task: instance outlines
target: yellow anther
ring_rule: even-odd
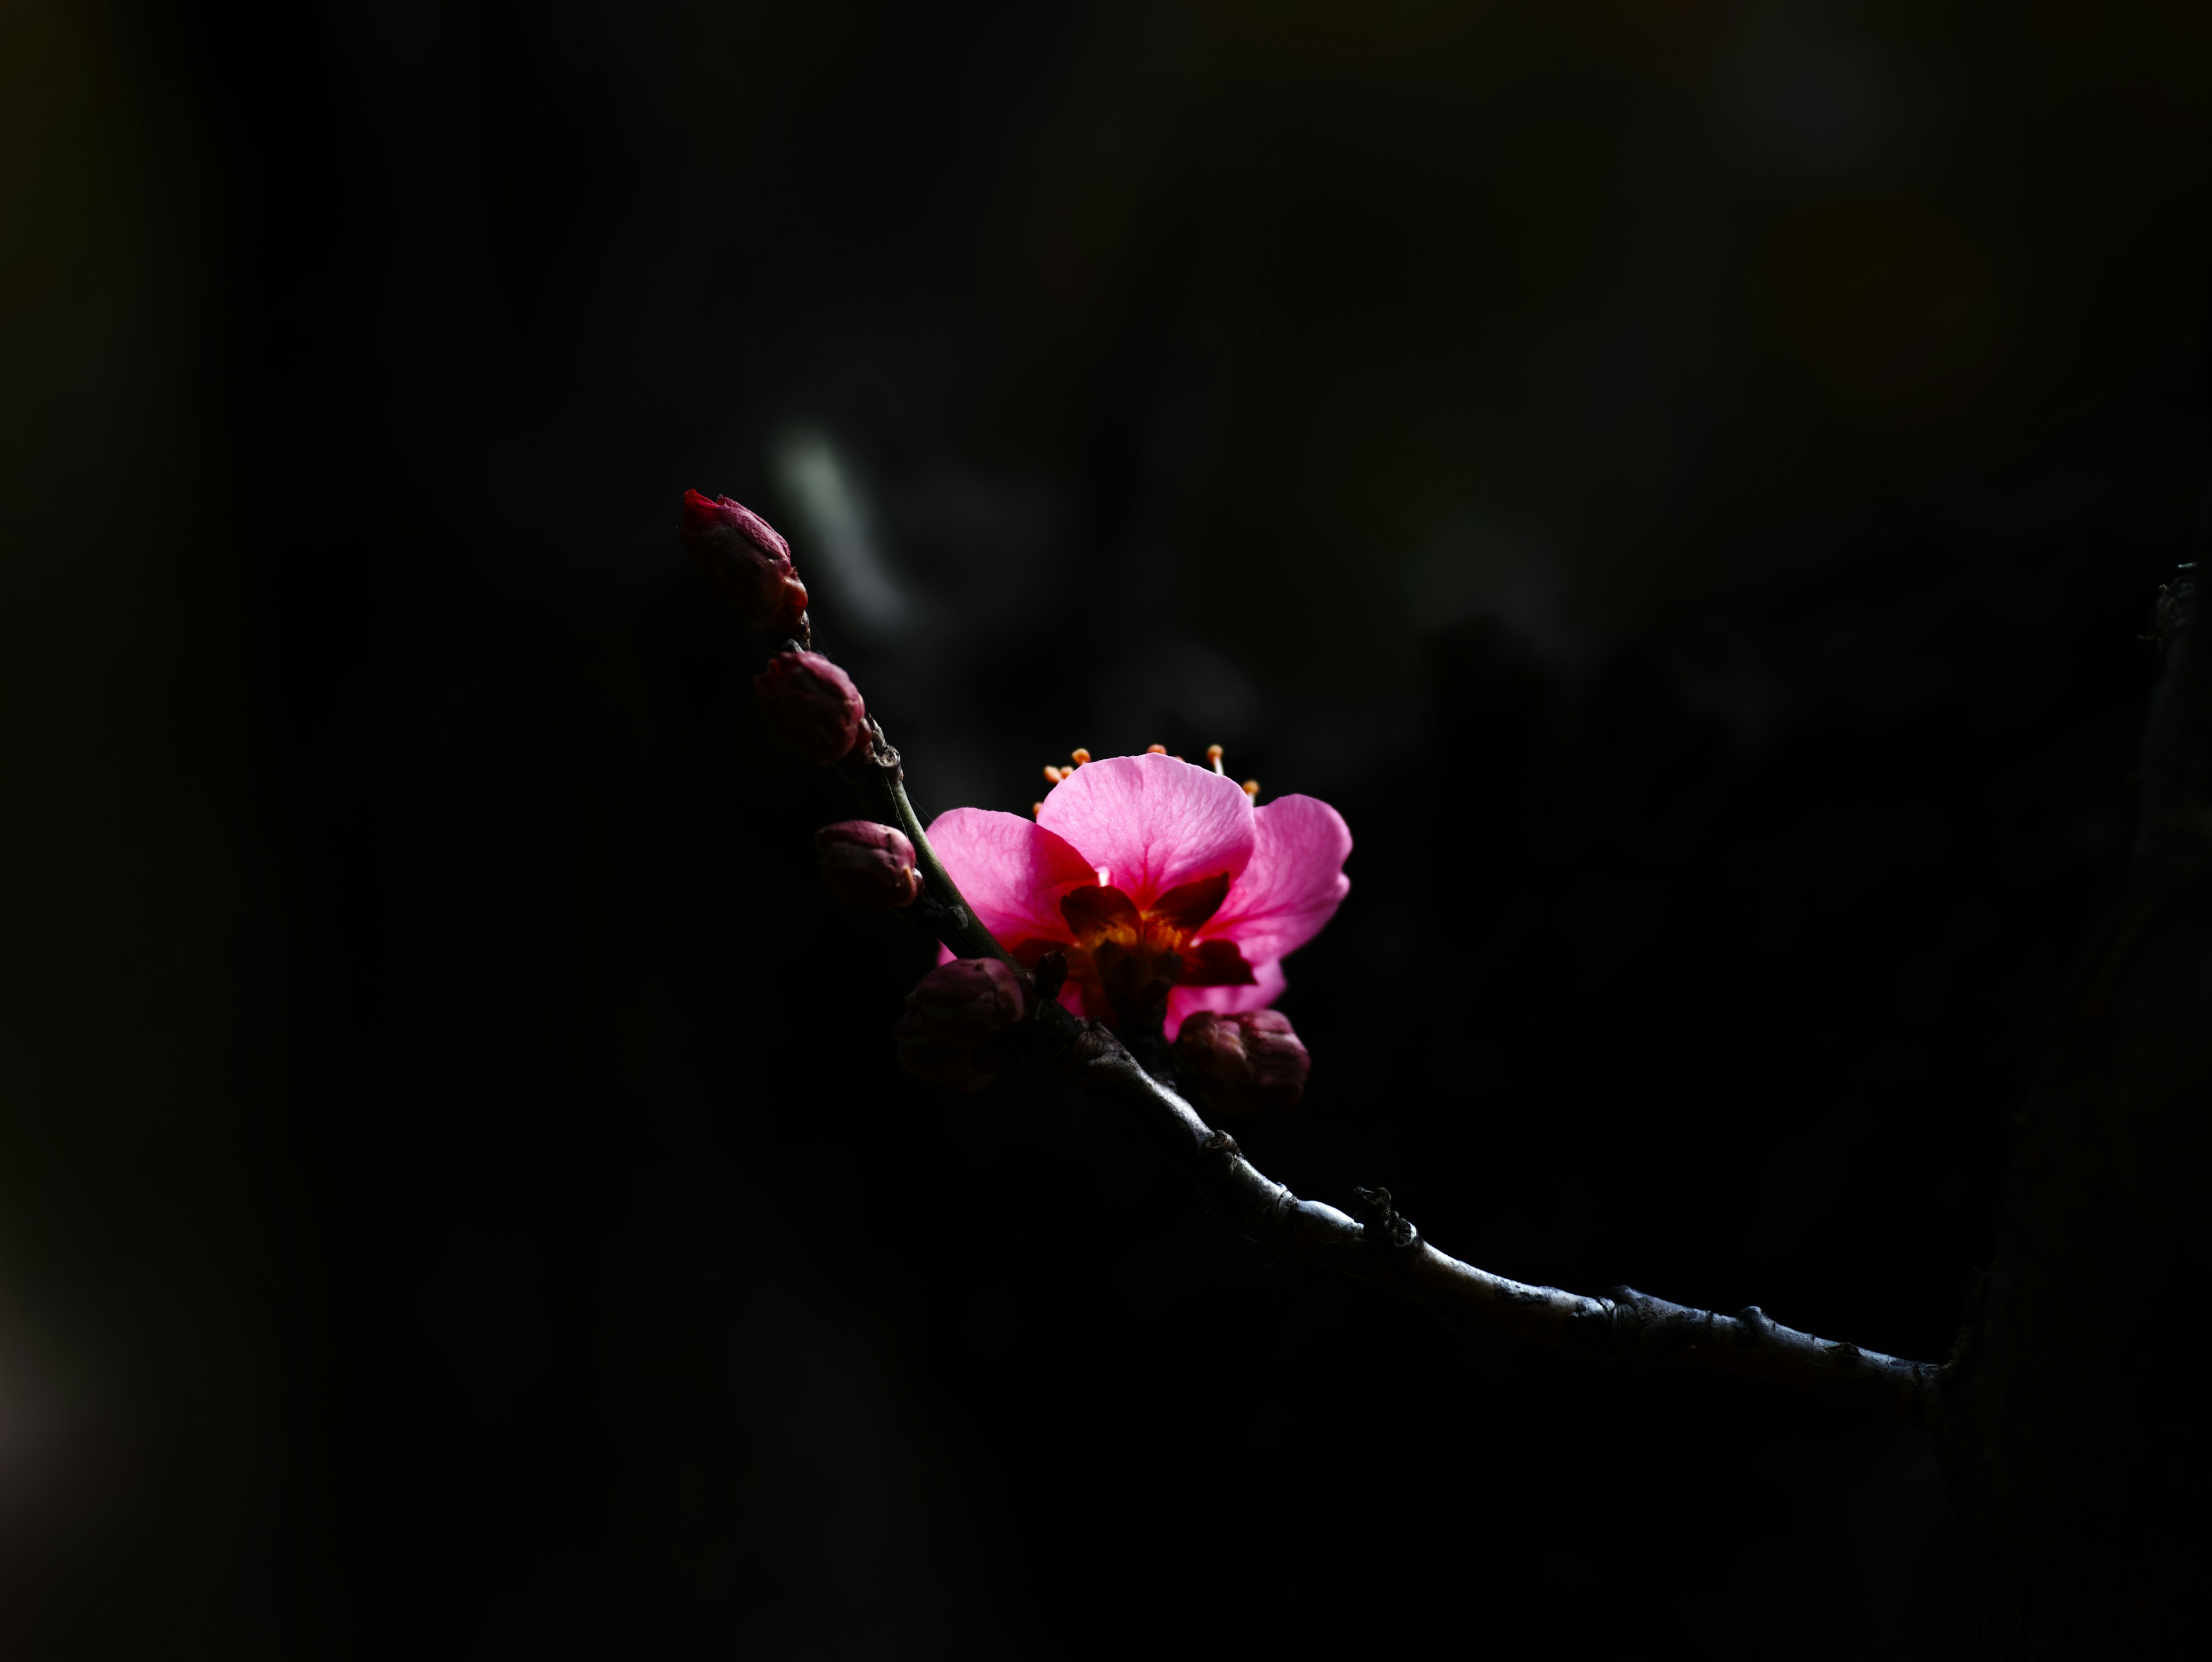
[[[1068,770],[1048,764],[1043,766],[1042,771],[1045,778],[1048,783],[1056,784],[1063,780]]]
[[[1092,759],[1091,754],[1086,748],[1078,747],[1072,752],[1072,760],[1075,764],[1079,765],[1087,763]]]
[[[1033,817],[1040,816],[1042,806],[1042,801],[1032,803],[1032,812]]]
[[[1152,744],[1146,746],[1147,753],[1164,755],[1167,753],[1165,746],[1161,744]]]
[[[1255,779],[1248,779],[1243,782],[1242,788],[1249,796],[1255,799],[1260,790],[1260,782]]]

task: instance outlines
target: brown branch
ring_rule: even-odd
[[[1231,1137],[1209,1128],[1185,1099],[1149,1076],[1111,1034],[1095,1024],[1079,1024],[1081,1031],[1060,1060],[1080,1084],[1138,1111],[1179,1146],[1184,1164],[1218,1218],[1241,1233],[1304,1262],[1370,1282],[1468,1324],[1603,1360],[1648,1364],[1676,1358],[1819,1392],[1860,1407],[1924,1423],[1941,1369],[1820,1338],[1775,1324],[1755,1306],[1731,1316],[1682,1306],[1623,1287],[1600,1299],[1513,1282],[1453,1258],[1429,1245],[1390,1206],[1387,1190],[1358,1190],[1364,1222],[1324,1203],[1300,1198],[1252,1166]]]
[[[1917,1423],[1928,1422],[1945,1369],[1813,1336],[1773,1322],[1754,1306],[1730,1316],[1680,1306],[1624,1287],[1600,1299],[1510,1281],[1453,1258],[1425,1242],[1381,1190],[1356,1190],[1363,1220],[1294,1194],[1254,1167],[1231,1136],[1210,1128],[1186,1099],[1146,1069],[1116,1035],[1044,996],[1033,996],[1031,1015],[1011,1037],[1022,1050],[1138,1115],[1173,1148],[1218,1219],[1240,1233],[1304,1262],[1369,1282],[1469,1324],[1602,1360],[1650,1364],[1677,1359],[1820,1393],[1841,1403]],[[915,844],[927,892],[909,912],[956,956],[1011,958],[981,924],[933,850],[904,791],[902,759],[872,721],[872,752],[840,765],[866,810],[901,827]]]

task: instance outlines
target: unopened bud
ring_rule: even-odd
[[[906,1001],[906,1012],[895,1029],[899,1063],[912,1076],[964,1090],[981,1088],[995,1076],[985,1047],[994,1037],[1018,1022],[1025,1014],[1026,998],[1019,974],[1000,959],[954,959],[925,974]]]
[[[1180,1072],[1202,1104],[1225,1116],[1255,1116],[1287,1108],[1299,1101],[1310,1071],[1310,1057],[1287,1017],[1272,1008],[1228,1014],[1201,1009],[1184,1020],[1174,1050]]]
[[[710,498],[696,490],[686,490],[679,527],[684,545],[709,581],[732,603],[744,624],[797,635],[809,603],[806,590],[794,571],[787,541],[762,518],[729,497]]]
[[[817,831],[815,839],[823,884],[836,899],[857,911],[895,910],[910,904],[918,898],[921,886],[912,843],[899,829],[860,819],[834,824]]]
[[[819,654],[804,650],[787,650],[773,655],[753,685],[774,730],[810,761],[819,764],[838,761],[854,749],[865,720],[865,704],[854,684],[837,665]]]

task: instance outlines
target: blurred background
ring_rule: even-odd
[[[838,915],[812,880],[811,831],[851,812],[835,779],[780,758],[749,704],[763,646],[709,598],[673,534],[684,487],[737,496],[791,537],[818,624],[906,755],[920,807],[1027,808],[1065,753],[1226,745],[1231,772],[1337,804],[1357,839],[1344,910],[1288,967],[1314,1081],[1295,1113],[1238,1134],[1264,1171],[1322,1200],[1381,1181],[1438,1245],[1503,1274],[1595,1292],[1618,1283],[1940,1361],[1992,1229],[2015,1106],[2071,953],[2126,853],[2154,593],[2196,539],[2205,455],[2197,369],[2212,252],[2212,13],[2183,0],[1856,5],[1685,0],[1180,0],[1044,5],[430,0],[192,7],[9,0],[0,33],[0,716],[7,874],[0,943],[0,1649],[11,1656],[1085,1657],[1226,1641],[1480,1652],[1673,1639],[1715,1655],[1939,1656],[1960,1642],[1951,1519],[1926,1442],[1716,1377],[1617,1373],[1482,1339],[1231,1240],[1131,1129],[1041,1078],[957,1099],[902,1080],[887,1033],[928,950],[890,922]]]

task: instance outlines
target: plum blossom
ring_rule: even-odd
[[[1342,817],[1316,798],[1288,794],[1256,807],[1245,790],[1219,772],[1160,753],[1090,760],[1063,776],[1039,806],[1036,819],[977,808],[951,809],[927,827],[934,849],[981,922],[1018,962],[1033,965],[1054,949],[1065,953],[1070,969],[1060,1000],[1077,1014],[1115,1025],[1154,1002],[1166,983],[1165,1032],[1171,1040],[1190,1014],[1203,1008],[1229,1014],[1267,1008],[1285,989],[1281,959],[1312,937],[1335,911],[1350,886],[1341,868],[1352,844]]]

